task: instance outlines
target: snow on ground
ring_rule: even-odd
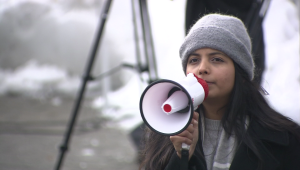
[[[141,118],[139,114],[139,104],[140,96],[143,90],[147,85],[147,83],[141,81],[139,75],[136,74],[128,81],[126,85],[116,91],[107,94],[106,98],[99,97],[93,101],[92,107],[101,109],[101,114],[100,116],[108,118],[113,120],[111,126],[116,126],[117,128],[129,130],[141,123]]]
[[[300,124],[300,114],[299,63],[299,20],[296,7],[286,0],[273,0],[271,4],[264,23],[266,44],[266,70],[263,81],[263,86],[270,94],[267,98],[272,106],[281,113],[290,117]],[[78,89],[81,80],[79,75],[73,75],[69,73],[67,68],[53,62],[49,64],[42,63],[33,59],[23,63],[15,69],[0,69],[0,94],[18,94],[42,98],[54,92],[74,95]],[[156,58],[159,77],[174,80],[178,80],[184,77],[180,62],[178,50],[184,36],[184,1],[170,1],[166,0],[160,1],[149,0],[148,4],[150,13]],[[126,73],[123,78],[127,80],[123,86],[114,91],[107,92],[107,95],[96,97],[91,107],[98,109],[102,113],[98,115],[112,120],[111,126],[128,131],[142,122],[139,112],[139,102],[140,96],[147,83],[143,82],[136,72],[122,70],[118,73]],[[100,50],[113,53],[117,55],[127,57],[115,60],[110,58],[99,64],[106,69],[112,68],[105,63],[107,62],[119,63],[125,60],[132,62],[135,57],[134,52],[133,35],[132,24],[131,19],[118,19],[121,13],[124,15],[131,15],[130,1],[122,1],[120,0],[113,3],[111,9],[111,18],[107,25],[106,35],[112,39],[106,39],[101,43],[106,44],[107,48],[101,48]],[[69,27],[65,31],[70,30],[71,22],[77,22],[70,19],[58,18],[56,22],[61,23]],[[69,66],[71,65],[83,67],[87,59],[69,61]],[[84,15],[79,15],[89,18],[96,18],[95,13],[84,13]],[[97,89],[98,83],[91,84],[91,88]],[[69,40],[61,37],[64,42],[74,41],[74,39]],[[72,16],[78,16],[74,10]],[[87,26],[96,25],[92,22]],[[127,10],[123,14],[122,10]],[[131,76],[126,76],[128,72]],[[82,23],[83,18],[79,19]],[[49,0],[47,3],[53,2]]]

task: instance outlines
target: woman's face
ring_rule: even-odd
[[[206,100],[214,99],[223,100],[227,101],[229,97],[234,86],[235,74],[235,70],[233,61],[227,55],[220,51],[209,48],[202,48],[204,49],[199,49],[194,52],[189,56],[187,64],[186,73],[193,73],[207,82],[209,88],[209,92],[208,96]]]

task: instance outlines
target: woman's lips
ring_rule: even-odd
[[[209,85],[213,84],[215,83],[205,80],[205,82]]]

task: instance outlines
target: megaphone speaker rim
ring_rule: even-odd
[[[147,86],[143,92],[141,96],[139,105],[140,109],[140,113],[144,123],[145,123],[147,127],[151,129],[153,131],[159,134],[167,136],[171,136],[176,135],[181,133],[188,127],[191,122],[193,116],[194,108],[192,99],[190,95],[186,89],[180,84],[177,82],[170,80],[166,79],[162,79],[157,81],[156,81]],[[190,105],[190,112],[192,112],[189,117],[189,119],[185,126],[181,129],[180,130],[173,133],[163,133],[157,130],[150,125],[144,115],[143,108],[143,103],[144,97],[148,91],[153,86],[160,83],[165,83],[163,82],[175,84],[177,86],[188,96],[188,101]]]

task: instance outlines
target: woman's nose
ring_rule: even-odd
[[[209,67],[207,61],[203,61],[199,64],[198,69],[198,74],[201,75],[209,74]]]

